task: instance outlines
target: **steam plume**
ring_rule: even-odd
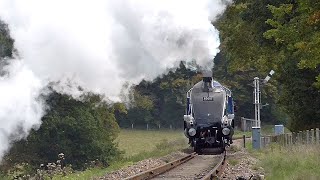
[[[23,128],[23,134],[15,137],[20,138],[25,137],[30,129],[40,125],[40,120],[43,114],[43,103],[38,99],[40,90],[53,80],[62,82],[54,88],[60,91],[77,97],[80,93],[76,89],[65,85],[70,81],[81,86],[86,90],[104,94],[108,97],[116,100],[122,86],[125,81],[136,83],[143,79],[152,79],[164,72],[169,68],[175,67],[181,59],[189,61],[195,59],[201,66],[212,66],[211,62],[218,51],[219,41],[218,31],[211,24],[219,14],[223,12],[228,1],[220,0],[109,0],[27,0],[0,0],[0,17],[9,24],[11,35],[15,40],[15,45],[22,59],[14,60],[7,68],[10,74],[1,78],[0,85],[0,160],[5,150],[9,147],[9,136],[15,135],[17,128]]]

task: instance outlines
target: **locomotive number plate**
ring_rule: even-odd
[[[203,101],[213,101],[213,97],[203,97]]]

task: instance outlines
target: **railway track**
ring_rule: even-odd
[[[226,152],[218,155],[200,155],[193,153],[187,155],[177,160],[170,162],[166,164],[138,174],[130,177],[126,178],[126,180],[139,180],[154,179],[152,180],[169,179],[173,180],[180,179],[200,179],[205,180],[218,179],[218,177],[222,172],[225,164],[226,158]]]

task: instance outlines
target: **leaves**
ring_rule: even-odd
[[[63,152],[66,156],[66,163],[72,165],[76,169],[84,168],[86,163],[90,161],[97,160],[106,165],[120,154],[119,153],[114,142],[119,132],[119,128],[112,110],[106,102],[103,101],[102,96],[90,93],[86,95],[83,101],[76,100],[66,95],[54,93],[47,98],[47,103],[51,108],[42,119],[43,123],[38,131],[32,130],[27,139],[16,142],[8,155],[13,162],[27,162],[36,167],[43,163],[55,162],[57,154]]]
[[[266,95],[272,92],[271,97],[275,100],[277,109],[281,106],[281,111],[285,111],[289,115],[291,128],[295,130],[299,130],[317,125],[320,116],[318,99],[320,99],[319,89],[320,63],[320,30],[319,32],[320,3],[308,0],[303,0],[291,1],[287,0],[275,1],[264,0],[260,1],[246,0],[230,6],[218,23],[218,28],[221,32],[222,46],[222,52],[225,57],[227,73],[236,75],[229,77],[229,81],[233,89],[239,90],[242,93],[238,95],[244,102],[249,102],[248,93],[246,94],[244,83],[245,78],[252,78],[251,73],[263,78],[271,68],[277,72],[271,82],[272,86],[267,89],[268,93],[262,93]],[[280,113],[272,111],[268,113],[272,113],[279,118],[284,118]],[[236,11],[234,7],[241,6],[246,3],[246,7]],[[242,76],[246,72],[250,77]],[[231,81],[239,81],[236,83]]]

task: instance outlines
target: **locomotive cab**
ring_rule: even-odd
[[[197,151],[201,150],[203,148],[219,148],[224,149],[226,145],[230,145],[232,143],[234,111],[234,107],[233,100],[231,95],[231,91],[227,88],[223,86],[218,82],[213,80],[211,76],[204,74],[202,81],[199,82],[192,87],[187,93],[187,106],[186,113],[184,116],[184,129],[185,135],[189,140],[190,145]]]

